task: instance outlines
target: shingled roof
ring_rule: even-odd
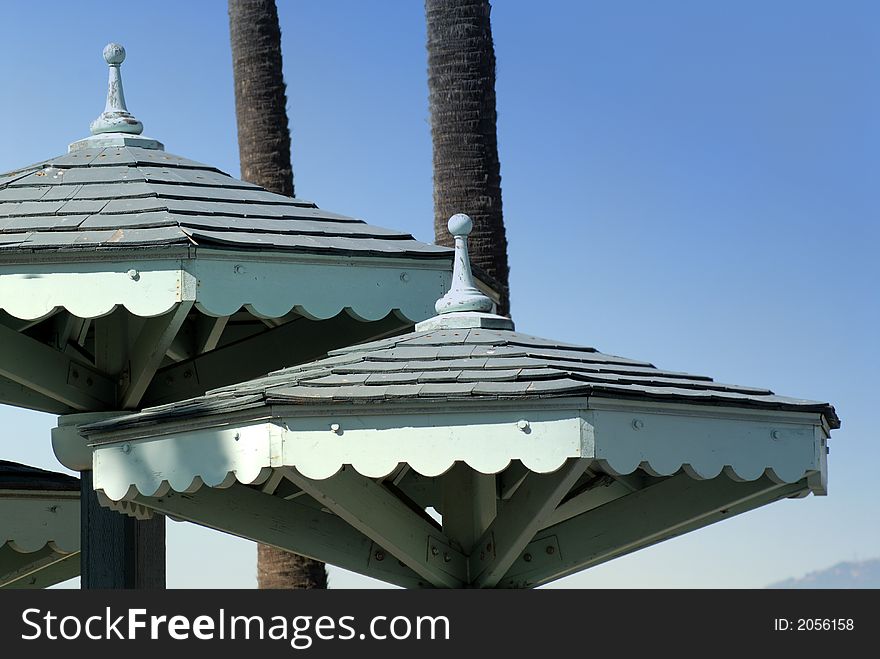
[[[63,473],[49,471],[23,464],[8,461],[0,460],[0,490],[33,491],[79,491],[80,487],[79,479]]]
[[[195,246],[245,250],[280,250],[296,252],[451,259],[449,249],[418,242],[410,234],[371,226],[361,220],[318,209],[313,202],[279,195],[232,177],[218,169],[165,152],[161,142],[141,135],[144,125],[129,112],[125,104],[120,67],[125,58],[125,48],[111,42],[102,52],[110,71],[105,111],[90,125],[91,136],[70,145],[68,153],[0,176],[0,260],[12,251],[125,249],[164,246]]]
[[[270,405],[298,405],[322,403],[363,403],[373,406],[416,401],[429,402],[594,397],[648,400],[733,407],[822,413],[832,429],[841,425],[832,405],[776,395],[769,389],[718,383],[709,377],[659,369],[647,362],[605,354],[591,348],[538,338],[512,331],[477,328],[422,331],[329,352],[328,358],[281,370],[248,382],[212,391],[202,397],[158,407],[107,422],[117,429],[184,417],[193,418]]]
[[[449,401],[512,400],[595,397],[821,413],[832,429],[841,424],[831,404],[778,396],[769,389],[719,383],[706,376],[662,370],[647,362],[601,353],[595,349],[517,333],[510,319],[491,314],[492,302],[474,286],[465,240],[473,225],[467,215],[455,215],[448,224],[457,244],[451,289],[436,304],[437,316],[416,325],[416,332],[330,351],[326,358],[273,372],[264,377],[211,391],[201,397],[148,409],[142,412],[83,427],[87,433],[135,426],[183,417],[196,418],[273,405],[354,404],[384,405],[416,401],[443,404]]]
[[[132,146],[115,146],[100,148],[78,148],[70,153],[0,176],[0,257],[9,250],[59,250],[109,248],[118,249],[178,245],[188,245],[232,249],[262,249],[355,255],[389,255],[419,258],[451,258],[451,250],[417,241],[409,234],[368,225],[364,221],[319,209],[313,202],[274,194],[258,186],[234,178],[215,168],[155,149]]]

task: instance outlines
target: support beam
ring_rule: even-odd
[[[18,332],[23,332],[39,325],[45,321],[52,319],[59,311],[57,309],[47,316],[36,319],[29,320],[25,319],[21,319],[11,315],[4,311],[0,311],[0,323],[8,328]]]
[[[93,488],[92,471],[82,471],[81,476],[81,588],[86,589],[165,589],[165,517],[156,514],[151,520],[138,520],[100,506]]]
[[[407,469],[400,480],[395,479],[394,486],[406,497],[417,505],[422,510],[432,507],[439,511],[441,498],[440,477],[426,477],[411,469]]]
[[[497,510],[497,492],[495,474],[486,475],[476,471],[464,463],[458,461],[447,473],[440,477],[442,493],[441,509],[443,533],[467,555],[495,518]]]
[[[128,369],[128,383],[120,394],[121,408],[132,409],[138,406],[143,395],[152,381],[165,355],[178,333],[193,305],[193,301],[185,301],[178,304],[174,310],[162,316],[147,319],[139,333],[129,354]]]
[[[806,481],[780,485],[765,477],[750,482],[736,482],[723,475],[710,480],[696,480],[683,473],[543,530],[525,549],[499,583],[502,587],[535,587],[617,557],[807,489]]]
[[[627,495],[633,492],[630,488],[610,477],[602,478],[595,486],[584,490],[560,504],[546,522],[545,527],[554,525]]]
[[[467,582],[467,559],[452,547],[442,532],[425,516],[419,514],[379,484],[358,474],[350,467],[345,467],[333,477],[322,480],[310,480],[292,468],[284,467],[286,477],[357,530],[368,537],[434,586],[458,588]]]
[[[191,359],[160,369],[143,397],[142,406],[148,406],[202,395],[208,390],[240,382],[284,367],[301,363],[323,356],[328,350],[382,337],[398,332],[410,326],[392,313],[382,320],[371,322],[360,322],[344,312],[334,318],[323,321],[311,321],[303,318],[227,345]]]
[[[588,459],[569,459],[558,471],[547,474],[530,473],[504,507],[496,520],[486,531],[470,555],[469,563],[472,587],[494,588],[538,532],[546,523],[559,503],[592,462]]]
[[[5,378],[78,411],[113,409],[115,403],[116,384],[113,380],[51,347],[0,325],[0,376]]]
[[[173,492],[158,498],[138,496],[135,502],[168,515],[326,562],[351,571],[405,587],[425,587],[430,585],[408,568],[403,566],[340,518],[315,507],[284,500],[237,483],[226,489],[203,487],[193,494],[180,494]]]
[[[498,475],[498,488],[499,498],[505,501],[509,500],[531,471],[519,460],[513,460],[505,470]]]
[[[114,311],[107,315],[94,319],[94,355],[96,368],[101,372],[112,376],[118,379],[123,374],[127,361],[127,355],[130,345],[129,336],[139,328],[133,325],[142,323],[144,319],[127,316],[127,311],[122,307],[117,307]]]
[[[36,392],[16,382],[0,377],[0,404],[4,404],[27,409],[59,415],[68,413],[73,411],[70,407],[54,399]]]
[[[639,491],[645,487],[646,474],[642,470],[637,470],[630,474],[623,474],[611,476],[619,483],[628,489],[628,491],[633,492]]]
[[[82,326],[86,321],[66,312],[57,314],[51,319],[53,328],[54,347],[63,352],[73,337],[78,338],[82,329]]]
[[[11,572],[2,567],[9,556],[4,555],[7,551],[14,555],[15,551],[7,547],[0,549],[0,589],[43,589],[73,578],[80,574],[80,556],[79,552],[68,554],[57,552],[47,546],[42,550],[31,555],[27,554],[18,554],[18,558],[28,560],[27,566]]]
[[[202,354],[214,350],[217,346],[229,320],[229,316],[213,317],[200,314],[197,318],[196,322],[195,351],[196,355]]]

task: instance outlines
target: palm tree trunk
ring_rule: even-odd
[[[240,164],[242,179],[254,183],[279,194],[294,197],[294,189],[290,147],[290,134],[286,109],[286,88],[282,73],[281,35],[275,0],[229,0],[228,7],[229,12]]]
[[[228,7],[229,12],[241,178],[288,197],[295,195],[290,150],[290,135],[286,110],[286,94],[282,71],[281,36],[275,0],[229,0]],[[262,589],[301,588],[327,588],[327,574],[323,563],[266,545],[259,545],[257,556],[258,587]]]
[[[497,312],[509,316],[509,303],[507,243],[502,213],[501,182],[496,129],[495,58],[490,19],[491,6],[487,0],[425,0],[427,35],[429,97],[433,147],[435,236],[436,243],[453,246],[446,225],[448,218],[455,213],[467,213],[473,219],[474,227],[469,239],[470,255],[473,263],[493,278],[500,287],[501,301]]]

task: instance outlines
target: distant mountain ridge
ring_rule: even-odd
[[[843,562],[826,569],[812,572],[800,578],[787,579],[767,586],[769,589],[875,589],[880,588],[880,558],[868,560],[855,562]]]

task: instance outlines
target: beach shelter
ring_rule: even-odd
[[[0,460],[0,588],[44,588],[77,576],[80,571],[80,485],[78,479],[65,474],[48,471],[22,464]]]
[[[93,491],[91,455],[74,429],[80,423],[194,396],[323,355],[331,349],[399,333],[431,315],[433,302],[450,282],[452,250],[416,241],[411,235],[320,209],[313,202],[280,196],[226,174],[216,168],[166,152],[160,141],[144,136],[142,123],[127,110],[120,71],[126,50],[111,43],[102,52],[110,74],[105,111],[91,124],[91,136],[71,143],[66,154],[0,175],[0,403],[60,415],[52,442],[63,465],[81,472],[83,517],[82,532],[83,587],[162,587],[164,583],[164,519],[136,520],[99,507]]]
[[[491,314],[492,302],[474,286],[465,245],[472,221],[458,214],[448,223],[456,245],[452,288],[436,303],[436,316],[416,325],[415,332],[330,351],[327,357],[211,391],[203,396],[80,427],[93,452],[94,486],[101,504],[139,518],[162,513],[310,556],[390,583],[411,587],[533,587],[781,499],[826,494],[828,438],[840,421],[830,404],[779,396],[764,388],[719,383],[708,377],[660,369],[649,363],[516,332],[511,320]]]

